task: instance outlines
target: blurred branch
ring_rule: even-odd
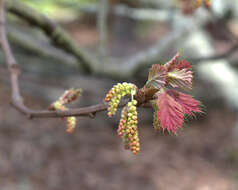
[[[238,50],[238,43],[236,44],[235,44],[229,49],[225,52],[220,54],[215,55],[206,57],[192,58],[188,59],[192,62],[196,62],[211,61],[216,60],[229,58],[231,56]]]
[[[94,55],[78,47],[70,36],[57,25],[52,21],[48,18],[32,9],[17,1],[10,0],[6,2],[7,4],[8,11],[22,18],[27,21],[31,24],[43,30],[51,39],[54,43],[54,45],[71,53],[80,60],[83,60],[83,65],[86,70],[100,75],[108,76],[112,78],[128,78],[136,74],[136,73],[144,68],[149,66],[153,63],[158,60],[161,55],[169,48],[173,46],[176,42],[187,35],[193,28],[185,26],[175,30],[170,33],[163,39],[158,42],[153,46],[144,51],[138,53],[122,63],[111,61],[109,65],[102,67],[101,61]],[[108,58],[108,63],[110,59],[112,58]]]
[[[106,67],[101,67],[98,58],[83,50],[78,48],[77,46],[67,33],[60,29],[61,28],[48,18],[41,14],[33,10],[19,2],[10,0],[12,1],[7,1],[7,7],[10,12],[19,16],[31,24],[40,28],[50,37],[56,46],[61,48],[70,52],[78,58],[84,59],[84,66],[92,72],[102,75],[106,75],[115,78],[128,78],[135,74],[139,70],[147,66],[150,66],[152,61],[156,61],[159,56],[178,39],[186,33],[187,28],[172,32],[166,38],[162,40],[152,47],[134,56],[128,60],[121,64],[119,63],[110,63],[110,65]],[[120,70],[122,72],[117,72]]]
[[[134,55],[123,63],[119,64],[113,63],[111,63],[109,67],[104,68],[104,70],[98,72],[101,73],[108,75],[106,76],[111,76],[121,78],[127,78],[134,75],[139,71],[150,66],[155,62],[158,62],[160,56],[162,56],[165,51],[174,45],[177,41],[186,36],[189,32],[191,28],[188,28],[184,27],[170,33],[163,39],[158,42],[153,46],[144,51],[140,52],[135,55]]]
[[[89,67],[92,65],[90,60],[86,57],[82,50],[76,45],[71,37],[62,29],[55,23],[51,20],[49,19],[45,16],[26,6],[18,1],[12,0],[7,0],[6,3],[7,10],[12,13],[27,21],[30,25],[36,26],[42,29],[51,39],[54,45],[74,55],[79,61],[82,66],[86,72],[90,72],[93,70]]]
[[[119,4],[118,5],[114,5],[110,8],[110,12],[115,15],[120,16],[126,17],[137,20],[142,20],[161,21],[167,21],[170,16],[169,10],[164,9],[162,10],[163,9],[145,8],[131,8],[125,5]],[[87,13],[96,14],[101,11],[99,6],[95,4],[88,4],[86,5],[81,5],[79,8],[79,10]]]
[[[47,43],[40,43],[43,42],[35,38],[31,37],[31,35],[27,34],[23,31],[21,31],[13,27],[8,26],[7,36],[8,36],[10,42],[30,52],[32,52],[35,54],[46,57],[51,58],[58,61],[59,63],[63,63],[74,66],[76,67],[78,62],[76,58],[72,55],[70,55],[67,53],[57,48],[51,46]]]
[[[164,10],[145,8],[130,8],[124,5],[118,5],[113,7],[113,13],[114,13],[119,16],[125,16],[129,18],[131,18],[137,20],[143,20],[160,21],[166,21],[170,17],[171,13],[169,13],[169,10]]]
[[[97,16],[97,27],[99,35],[99,48],[100,56],[104,57],[103,58],[101,61],[105,61],[103,59],[106,57],[107,53],[107,25],[108,7],[108,0],[101,0],[99,1],[98,2],[99,6],[99,10]]]

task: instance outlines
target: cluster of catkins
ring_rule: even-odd
[[[118,83],[118,84],[113,86],[113,87],[107,94],[105,98],[105,102],[109,102],[108,111],[108,116],[110,116],[115,115],[118,105],[120,101],[123,96],[130,95],[131,97],[131,101],[122,109],[120,122],[118,128],[118,136],[122,138],[124,146],[126,149],[130,149],[134,154],[138,154],[140,150],[140,145],[139,141],[137,124],[138,124],[136,105],[137,105],[137,101],[133,99],[134,94],[135,95],[136,91],[136,87],[134,84],[123,82],[125,83]]]
[[[73,102],[77,100],[81,94],[82,90],[81,89],[77,89],[71,88],[63,93],[63,95],[59,97],[59,99],[50,105],[49,110],[57,110],[64,111],[69,109],[65,106],[65,105]],[[74,131],[76,124],[76,117],[71,116],[66,118],[67,125],[66,132],[71,133]]]

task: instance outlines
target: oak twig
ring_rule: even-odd
[[[0,3],[0,22],[1,44],[3,52],[5,56],[7,66],[10,74],[11,84],[12,93],[11,100],[11,104],[18,110],[29,118],[56,117],[80,116],[87,116],[91,117],[97,112],[105,111],[108,107],[106,103],[103,102],[96,105],[75,109],[71,109],[64,111],[59,111],[37,110],[33,110],[24,105],[23,99],[20,93],[19,82],[18,77],[20,73],[20,68],[15,59],[11,50],[6,34],[6,29],[5,8],[5,0],[1,0]],[[125,102],[120,105],[122,106],[126,104]]]
[[[94,105],[86,107],[74,109],[69,109],[64,111],[60,111],[38,110],[34,110],[29,108],[25,105],[22,97],[20,93],[19,82],[20,67],[17,63],[10,47],[6,33],[6,28],[5,5],[5,0],[1,0],[0,3],[0,30],[1,44],[10,76],[11,90],[12,95],[11,98],[11,104],[19,111],[25,115],[29,118],[37,118],[58,117],[81,116],[86,116],[92,118],[94,117],[97,112],[105,111],[107,109],[108,105],[104,102]],[[127,101],[125,100],[118,106],[121,107],[125,105],[126,105]],[[141,103],[141,104],[145,103],[144,99]]]

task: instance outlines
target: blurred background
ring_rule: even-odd
[[[140,190],[238,190],[238,49],[238,0],[212,0],[211,10],[203,7],[196,10],[191,9],[192,0],[29,0],[7,0],[7,29],[9,40],[15,56],[22,69],[20,84],[25,101],[28,106],[35,109],[45,109],[67,89],[74,87],[83,88],[83,95],[73,107],[82,107],[100,102],[113,84],[125,81],[134,83],[141,88],[147,79],[148,70],[153,63],[166,63],[178,51],[193,64],[195,79],[192,95],[203,103],[206,113],[198,116],[193,120],[187,122],[185,128],[179,131],[177,136],[154,132],[152,124],[152,110],[139,108],[139,133],[141,144],[141,152],[136,156],[124,149],[121,140],[116,133],[120,112],[113,118],[107,118],[106,112],[98,113],[96,119],[78,118],[77,127],[73,134],[66,134],[65,123],[60,119],[39,119],[29,120],[10,106],[10,88],[9,77],[4,60],[2,51],[0,51],[0,185],[2,190],[63,190],[67,189],[74,190],[119,190],[123,189]],[[43,23],[47,18],[58,24],[67,33],[72,37],[72,42],[79,46],[77,50],[91,60],[88,71],[79,59],[76,53],[68,52],[52,43],[54,36],[47,35],[41,27],[32,25],[25,15],[32,15],[39,19],[39,23]],[[23,13],[17,15],[16,10]],[[38,16],[42,14],[46,17]]]

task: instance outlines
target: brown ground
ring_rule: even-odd
[[[224,110],[207,110],[208,114],[198,121],[190,122],[184,130],[180,131],[178,136],[170,136],[166,134],[159,134],[154,133],[151,124],[140,126],[141,151],[139,155],[135,156],[123,149],[120,139],[116,134],[116,129],[111,126],[100,126],[100,121],[96,118],[93,122],[86,119],[80,122],[75,132],[71,135],[65,134],[63,121],[55,119],[28,120],[11,107],[9,105],[9,91],[1,87],[0,92],[0,181],[1,189],[8,190],[22,189],[25,190],[31,189],[38,190],[66,190],[64,189],[76,190],[80,189],[87,190],[119,190],[123,189],[138,190],[233,190],[238,188],[236,181],[238,172],[238,167],[228,159],[230,152],[230,148],[234,143],[231,138],[232,130],[235,120],[234,113]],[[28,104],[41,105],[41,103],[33,99],[28,97]]]

